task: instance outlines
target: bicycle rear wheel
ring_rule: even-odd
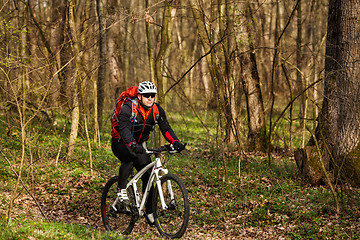
[[[132,187],[128,188],[128,195],[130,203],[130,206],[123,206],[118,202],[115,207],[115,210],[112,206],[115,201],[117,197],[116,191],[117,187],[118,180],[118,176],[114,176],[107,182],[103,190],[101,200],[101,214],[104,226],[105,226],[106,230],[117,232],[125,235],[130,234],[134,227],[136,221],[138,217],[134,199],[135,199]]]
[[[159,232],[164,236],[170,238],[180,238],[185,232],[188,224],[190,212],[190,207],[189,203],[188,194],[184,184],[176,175],[171,174],[167,174],[161,177],[161,186],[163,193],[165,202],[167,205],[167,209],[163,209],[159,195],[158,188],[156,187],[154,192],[153,199],[153,211],[155,220],[155,224]]]

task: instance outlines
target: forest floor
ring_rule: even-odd
[[[336,213],[334,199],[326,186],[308,186],[298,179],[292,155],[274,156],[272,165],[266,164],[266,157],[261,154],[248,154],[246,162],[242,159],[240,173],[237,168],[239,158],[236,153],[227,156],[226,172],[223,164],[215,161],[215,157],[207,151],[195,151],[186,153],[186,160],[180,163],[178,159],[173,158],[174,162],[178,162],[175,166],[171,165],[170,169],[183,179],[188,189],[191,203],[191,217],[188,228],[182,239],[339,239],[355,239],[360,238],[360,190],[348,186],[338,191],[341,207],[340,214]],[[36,175],[27,174],[28,182],[33,182],[28,189],[31,195],[22,187],[20,193],[16,198],[12,216],[25,221],[42,222],[46,221],[77,225],[83,225],[93,229],[104,231],[99,209],[100,204],[101,190],[108,178],[117,171],[117,162],[107,162],[114,167],[92,175],[86,174],[80,169],[84,166],[79,162],[62,162],[57,166],[52,163],[38,166]],[[143,218],[137,222],[133,231],[126,239],[161,239],[155,227],[149,227]],[[11,183],[4,178],[0,180],[1,202],[0,217],[4,217],[7,212],[10,195]],[[34,237],[28,236],[28,239],[47,239]],[[34,231],[28,235],[39,236]],[[61,238],[57,239],[82,239],[78,238]],[[95,164],[107,164],[106,161]],[[14,232],[18,225],[13,225]]]
[[[172,113],[169,118],[171,124],[176,122],[178,137],[189,143],[184,153],[167,156],[163,163],[170,172],[179,176],[183,181],[189,193],[191,212],[190,222],[183,239],[360,239],[360,189],[343,184],[336,186],[337,199],[339,200],[339,212],[336,211],[336,201],[327,185],[311,186],[299,178],[292,150],[279,148],[269,161],[267,154],[244,152],[228,149],[213,141],[218,129],[214,126],[209,133],[195,117],[188,116],[184,117],[177,113]],[[119,162],[113,155],[109,142],[103,142],[101,146],[93,146],[92,151],[93,163],[93,172],[91,172],[87,142],[79,138],[73,158],[67,159],[65,147],[61,148],[62,144],[67,142],[67,136],[59,134],[64,130],[60,126],[54,130],[52,125],[34,124],[31,129],[33,137],[28,139],[26,156],[20,184],[16,193],[10,221],[6,218],[17,179],[14,170],[18,171],[20,163],[22,146],[19,141],[19,133],[14,132],[10,134],[0,120],[0,133],[2,133],[0,163],[0,239],[122,239],[122,236],[106,232],[102,224],[100,209],[100,201],[102,190],[107,180],[118,172]],[[141,217],[132,232],[126,239],[161,239],[155,227],[149,227]],[[287,145],[283,139],[272,139],[278,146]],[[280,136],[286,135],[288,130],[279,128]],[[207,121],[215,121],[208,116]]]

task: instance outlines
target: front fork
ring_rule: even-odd
[[[155,169],[156,183],[158,190],[160,200],[162,207],[163,211],[164,210],[168,209],[169,206],[166,204],[163,191],[162,189],[161,182],[159,175],[159,172],[160,170],[165,174],[169,173],[167,169],[163,169],[160,167],[159,169]],[[171,201],[170,202],[171,204],[174,200],[174,196],[170,180],[167,180],[167,183],[166,183],[169,196]]]

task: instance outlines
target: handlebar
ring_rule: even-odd
[[[162,146],[159,148],[150,148],[146,149],[146,153],[149,154],[158,154],[162,152],[166,151],[171,154],[177,153],[181,153],[179,151],[175,150],[172,144],[169,144]],[[186,142],[185,145],[186,147]]]

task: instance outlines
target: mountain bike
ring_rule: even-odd
[[[104,226],[107,230],[116,232],[127,235],[131,233],[137,220],[142,216],[150,223],[144,210],[147,199],[153,197],[152,207],[155,225],[160,234],[168,238],[180,238],[185,232],[188,224],[190,213],[190,208],[187,190],[180,178],[173,174],[171,174],[162,166],[160,154],[165,151],[171,154],[178,153],[173,149],[172,145],[166,145],[156,149],[147,149],[145,153],[155,156],[154,160],[136,174],[132,174],[126,187],[130,205],[126,206],[121,204],[116,191],[118,180],[118,176],[112,177],[106,184],[103,190],[101,200],[101,214]],[[150,169],[152,169],[150,177],[145,190],[141,195],[138,190],[139,181],[144,173]],[[152,196],[150,196],[150,188],[154,185],[154,190]]]

